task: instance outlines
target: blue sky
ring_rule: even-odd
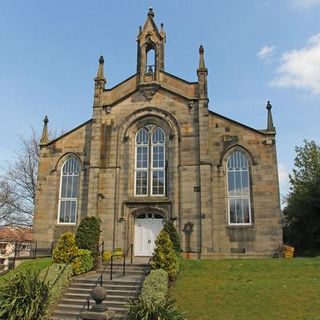
[[[105,56],[105,71],[109,89],[136,72],[136,37],[139,25],[143,25],[149,6],[154,7],[156,24],[163,22],[167,36],[165,70],[189,81],[196,81],[196,70],[198,63],[198,48],[201,43],[205,49],[205,60],[209,73],[209,93],[211,110],[258,129],[266,128],[266,101],[271,100],[274,120],[277,130],[277,147],[282,195],[288,191],[288,174],[292,169],[295,155],[294,146],[303,144],[303,139],[314,140],[319,144],[320,130],[319,121],[320,115],[320,0],[233,0],[228,1],[206,0],[189,1],[169,0],[123,0],[113,1],[83,0],[27,1],[9,0],[0,3],[0,166],[12,159],[19,144],[19,137],[30,137],[32,126],[41,133],[43,116],[48,114],[50,128],[59,132],[68,130],[91,118],[93,95],[93,83],[100,54]]]

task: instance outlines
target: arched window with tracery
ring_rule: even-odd
[[[72,224],[76,223],[77,209],[79,186],[80,164],[78,160],[73,157],[65,161],[62,167],[61,172],[60,188],[59,197],[59,202],[58,223],[67,223]]]
[[[238,151],[234,151],[230,156],[227,161],[227,185],[228,207],[228,212],[229,224],[233,225],[236,224],[251,224],[252,220],[251,216],[250,193],[249,165],[248,159],[242,152]]]
[[[136,135],[136,146],[135,175],[135,196],[161,196],[165,195],[165,132],[159,127],[152,125],[148,125],[139,130]]]

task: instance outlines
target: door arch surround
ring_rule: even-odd
[[[165,215],[161,212],[156,210],[152,210],[145,208],[147,209],[139,210],[134,216],[133,240],[134,248],[134,256],[143,256],[147,257],[152,256],[155,246],[155,241],[158,235],[163,228],[163,224],[165,220]]]

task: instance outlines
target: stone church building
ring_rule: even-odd
[[[199,257],[208,257],[272,255],[282,242],[275,136],[270,103],[267,104],[267,128],[262,130],[255,129],[209,110],[207,75],[203,49],[200,45],[196,82],[189,82],[165,71],[165,50],[166,36],[162,24],[159,30],[155,23],[153,10],[149,9],[146,22],[137,35],[137,70],[135,74],[112,88],[106,88],[107,80],[104,75],[104,58],[100,57],[97,75],[94,81],[94,95],[91,119],[52,141],[48,139],[48,118],[44,119],[44,127],[40,145],[40,159],[33,238],[39,242],[57,240],[65,231],[75,231],[81,219],[87,216],[98,216],[102,223],[101,240],[105,241],[105,248],[110,249],[118,247],[125,249],[132,243],[135,256],[150,256],[154,248],[154,241],[165,219],[172,219],[180,235],[183,250]]]

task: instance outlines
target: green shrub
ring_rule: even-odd
[[[165,222],[163,229],[168,233],[170,238],[172,242],[174,251],[178,254],[180,254],[182,250],[181,249],[181,240],[179,235],[172,221],[173,220],[169,220]]]
[[[74,234],[70,232],[65,232],[60,238],[53,252],[53,261],[56,263],[67,263],[77,256],[79,250],[75,242],[75,236]]]
[[[164,269],[168,274],[169,280],[173,281],[177,275],[179,270],[179,261],[177,256],[173,248],[172,242],[168,234],[165,230],[161,230],[155,242],[156,246],[152,260],[151,265],[153,269]]]
[[[166,271],[162,269],[158,269],[156,270],[152,270],[148,276],[145,279],[141,292],[140,296],[144,301],[157,304],[166,299],[168,291],[168,275]]]
[[[90,271],[93,267],[93,259],[89,250],[81,249],[76,246],[75,239],[75,235],[69,232],[63,234],[59,240],[57,245],[53,253],[53,261],[56,263],[65,263],[72,262],[73,275],[78,275]]]
[[[131,320],[186,320],[186,318],[179,310],[174,304],[174,300],[164,300],[159,303],[151,303],[150,301],[146,301],[140,297],[138,299],[129,301],[129,308],[128,319]]]
[[[14,320],[18,319],[23,320],[35,320],[42,319],[46,312],[49,301],[49,290],[48,285],[39,278],[39,273],[26,270],[26,272],[14,274],[0,289],[0,317],[10,320]]]
[[[88,272],[88,271],[92,270],[93,266],[93,258],[90,251],[85,249],[78,249],[78,255],[74,260],[72,264],[73,270],[73,274],[76,275],[77,275]]]
[[[123,255],[123,251],[122,248],[115,248],[113,252],[112,253],[113,258],[116,260],[121,259]]]
[[[77,229],[75,238],[76,244],[80,249],[90,250],[92,254],[94,261],[94,266],[97,266],[99,259],[99,240],[101,231],[100,227],[101,223],[100,219],[93,217],[85,217],[80,223]]]
[[[107,250],[103,252],[102,261],[104,262],[108,262],[112,256],[112,252]]]

